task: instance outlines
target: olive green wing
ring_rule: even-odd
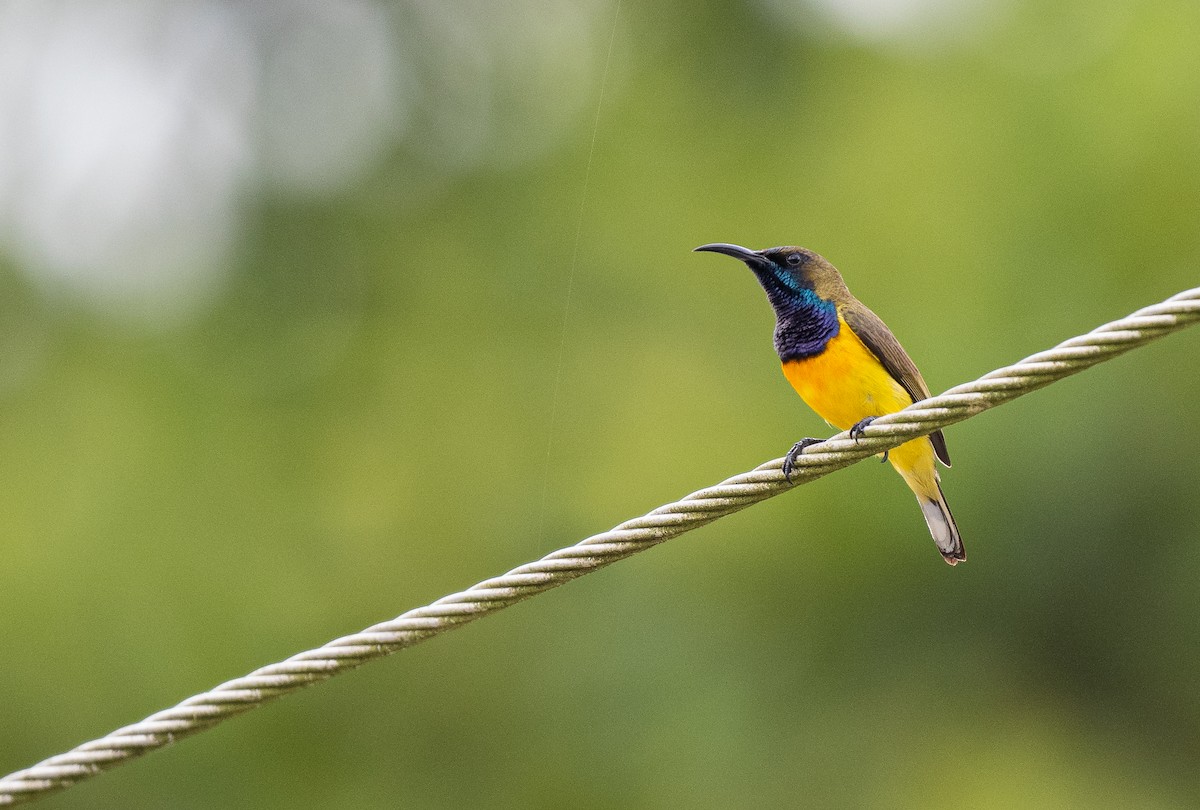
[[[919,371],[896,338],[880,318],[866,306],[856,300],[841,307],[842,317],[850,328],[879,360],[888,372],[908,393],[914,401],[928,398],[931,394]],[[939,429],[929,435],[938,459],[948,468],[951,463],[944,436]]]

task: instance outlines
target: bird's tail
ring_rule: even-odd
[[[932,536],[946,563],[953,565],[966,559],[964,548],[957,526],[940,487],[938,483],[936,498],[918,495],[918,500]]]

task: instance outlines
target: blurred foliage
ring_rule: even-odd
[[[1125,0],[1111,4],[1013,4],[958,41],[864,40],[802,14],[791,28],[760,5],[624,4],[591,153],[603,58],[562,103],[578,113],[556,148],[525,162],[498,161],[410,194],[422,158],[402,145],[354,185],[324,197],[267,196],[248,211],[226,289],[193,319],[147,329],[30,283],[10,259],[0,270],[0,512],[3,516],[0,772],[25,766],[244,672],[439,597],[762,461],[825,428],[789,391],[770,349],[771,312],[749,273],[688,251],[702,242],[804,243],[836,262],[857,294],[890,323],[937,392],[1180,290],[1200,279],[1200,6],[1178,0]],[[44,802],[46,807],[616,807],[1194,807],[1200,754],[1200,432],[1196,428],[1198,333],[1185,333],[949,430],[956,465],[943,478],[971,558],[956,570],[942,564],[902,481],[878,464],[861,464],[486,621],[240,719]],[[586,45],[602,56],[612,32],[603,12]]]

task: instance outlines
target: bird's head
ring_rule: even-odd
[[[744,262],[755,274],[777,311],[812,302],[814,298],[824,302],[837,302],[849,294],[839,271],[819,254],[799,246],[788,246],[769,248],[757,251],[729,243],[713,243],[694,248],[700,252],[714,252],[730,256]]]

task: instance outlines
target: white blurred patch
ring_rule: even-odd
[[[594,79],[609,17],[597,14],[600,0],[547,7],[531,0],[508,4],[414,1],[391,8],[373,0],[73,0],[8,0],[0,4],[0,248],[43,287],[119,313],[165,320],[194,310],[219,290],[245,206],[265,193],[314,195],[335,192],[358,179],[399,142],[421,164],[425,181],[491,164],[511,164],[545,153],[594,100]],[[445,183],[423,183],[425,193]]]
[[[996,0],[759,0],[761,6],[778,20],[803,32],[816,28],[827,29],[832,26],[860,40],[916,49],[932,46],[951,44],[968,38],[982,30],[983,24],[998,7],[1009,3]]]
[[[406,65],[396,57],[397,44],[390,18],[377,6],[357,0],[294,0],[290,2],[256,2],[247,7],[261,56],[258,120],[258,151],[266,181],[292,190],[333,191],[357,179],[391,141],[404,134],[411,91]]]
[[[105,303],[142,307],[176,304],[211,285],[211,276],[229,242],[232,199],[250,150],[244,121],[253,96],[254,54],[247,37],[224,7],[205,3],[181,3],[147,12],[145,4],[124,2],[39,3],[17,2],[3,6],[0,24],[0,212],[9,249],[34,278]]]
[[[159,320],[194,307],[217,287],[236,229],[239,202],[267,176],[289,185],[330,187],[358,171],[379,152],[385,124],[392,122],[390,41],[384,16],[353,0],[311,4],[227,4],[205,0],[161,2],[78,0],[58,3],[12,2],[0,8],[0,218],[9,252],[37,280],[92,302]]]

